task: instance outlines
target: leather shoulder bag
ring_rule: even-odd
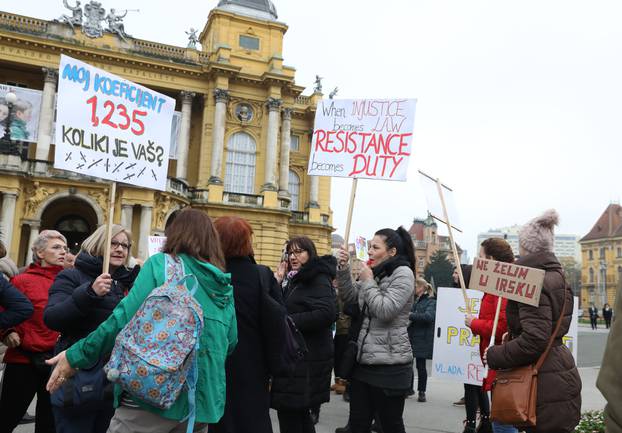
[[[536,427],[536,409],[538,385],[538,372],[545,360],[560,329],[564,317],[567,297],[567,287],[564,279],[564,297],[562,309],[554,331],[551,335],[546,349],[535,364],[510,369],[498,370],[493,384],[492,393],[491,419],[500,423],[520,427]]]

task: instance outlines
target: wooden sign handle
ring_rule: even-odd
[[[498,323],[502,302],[502,298],[499,296],[498,298],[495,315],[493,323],[492,333],[490,342],[488,347],[493,347],[491,346],[495,345],[497,326],[498,328]]]
[[[116,193],[116,182],[112,182],[109,193],[109,208],[107,226],[106,239],[104,255],[103,260],[103,264],[102,273],[109,273],[110,256],[112,235],[112,229],[114,213]]]
[[[436,181],[439,196],[444,214],[445,222],[447,226],[451,245],[454,258],[454,263],[457,269],[461,288],[463,295],[466,307],[466,311],[468,315],[472,315],[469,299],[466,290],[466,286],[464,278],[460,264],[460,258],[458,254],[456,244],[453,235],[452,226],[449,217],[442,189],[442,185],[438,177]]]
[[[348,250],[349,246],[349,241],[351,225],[353,209],[355,200],[357,187],[358,183],[358,178],[354,178],[352,183],[351,190],[350,199],[347,217],[346,226],[344,237],[344,241],[346,250]]]

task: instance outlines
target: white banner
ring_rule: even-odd
[[[460,290],[453,288],[438,288],[436,313],[432,376],[459,382],[472,384],[481,385],[485,374],[485,369],[481,361],[479,350],[479,336],[473,335],[470,329],[464,324],[465,314],[464,299]],[[567,335],[563,337],[563,342],[571,350],[576,362],[577,358],[578,326],[578,298],[575,296],[572,321]],[[483,292],[468,289],[467,293],[475,316],[478,315]]]
[[[308,171],[308,175],[377,179],[406,181],[408,165],[412,148],[414,122],[416,99],[401,99],[397,100],[381,99],[350,100],[346,99],[324,99],[317,105]]]
[[[174,99],[65,55],[60,56],[55,156],[55,167],[91,176],[153,189],[166,190],[172,119],[175,104]]]
[[[11,120],[9,126],[12,140],[31,142],[37,142],[37,137],[42,95],[41,91],[6,85],[0,85],[0,137],[4,136],[5,128],[9,119],[9,108],[6,102],[5,97],[7,93],[12,92],[17,96],[17,100],[12,106],[10,117]]]
[[[464,323],[466,311],[464,303],[464,298],[460,289],[452,288],[438,288],[436,313],[432,376],[459,382],[472,384],[481,385],[486,373],[480,357],[479,348],[480,337],[473,334],[469,328]],[[473,315],[479,315],[480,301],[484,294],[475,290],[467,290]]]
[[[161,251],[165,244],[167,238],[164,236],[149,236],[148,241],[148,256],[150,257],[157,253]]]

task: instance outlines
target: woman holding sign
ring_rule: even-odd
[[[411,237],[403,227],[396,229],[383,229],[376,232],[368,252],[371,263],[371,268],[363,264],[358,282],[352,282],[349,266],[349,255],[346,249],[339,250],[339,266],[337,274],[338,294],[346,304],[355,303],[360,309],[363,319],[356,341],[357,345],[356,362],[350,374],[351,380],[350,424],[352,433],[369,432],[375,412],[377,413],[384,433],[405,433],[403,418],[405,398],[409,393],[413,377],[413,356],[407,329],[414,300],[414,286],[415,256]]]
[[[512,433],[517,432],[516,428],[495,423],[491,424],[486,392],[491,390],[495,375],[495,370],[488,370],[488,374],[484,381],[483,386],[471,385],[465,385],[465,406],[467,414],[465,433],[475,432],[484,433],[493,431],[497,433]],[[501,298],[498,321],[495,336],[495,344],[501,344],[502,338],[507,329],[506,310],[507,300],[491,294],[485,293],[481,300],[478,317],[467,316],[464,323],[470,328],[474,335],[478,335],[480,339],[479,350],[482,357],[486,348],[490,345],[498,302]],[[509,263],[514,263],[514,255],[511,247],[506,240],[498,238],[489,238],[480,245],[479,257]],[[476,431],[475,429],[478,401],[486,400],[485,408],[480,407],[480,423]]]
[[[524,429],[529,433],[572,433],[580,418],[581,400],[581,380],[572,355],[562,341],[563,336],[568,333],[573,313],[573,294],[565,279],[562,267],[553,252],[554,244],[553,227],[558,224],[559,217],[556,211],[550,210],[523,226],[519,233],[519,249],[521,257],[515,264],[545,270],[545,275],[538,307],[509,300],[506,311],[510,339],[503,344],[490,347],[485,354],[484,359],[492,369],[508,369],[535,364],[544,352],[552,338],[553,344],[538,373],[536,420],[536,427]],[[552,335],[557,323],[561,319],[561,326],[557,335]]]
[[[86,336],[107,319],[132,286],[140,267],[135,267],[131,272],[128,268],[131,244],[131,233],[122,226],[116,224],[112,226],[109,271],[104,273],[103,267],[106,244],[107,225],[102,225],[82,243],[81,250],[75,259],[74,268],[65,270],[60,273],[50,289],[50,295],[44,314],[44,320],[47,326],[61,333],[54,352],[59,353]],[[112,386],[105,378],[103,367],[106,359],[101,359],[93,367],[80,370],[79,377],[68,379],[64,387],[51,396],[57,433],[102,433],[106,431],[114,412],[112,394]],[[81,392],[84,388],[94,390],[89,393]],[[100,385],[90,387],[93,383]]]

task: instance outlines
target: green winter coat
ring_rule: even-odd
[[[187,274],[193,274],[197,277],[199,284],[195,297],[203,309],[204,321],[204,329],[201,336],[198,363],[198,377],[196,393],[196,422],[215,423],[219,421],[224,412],[226,397],[225,361],[237,343],[237,326],[230,275],[224,273],[209,263],[201,262],[186,255],[180,254]],[[132,318],[151,291],[164,283],[165,276],[164,265],[165,257],[163,253],[158,253],[145,262],[128,295],[116,307],[109,318],[90,334],[67,350],[67,359],[73,368],[83,368],[94,364],[99,358],[112,351],[117,335]],[[135,402],[145,410],[173,420],[183,420],[188,414],[188,402],[186,390],[180,396],[170,409],[164,410],[153,407],[134,398]],[[115,407],[119,403],[122,390],[119,385],[115,385]]]

